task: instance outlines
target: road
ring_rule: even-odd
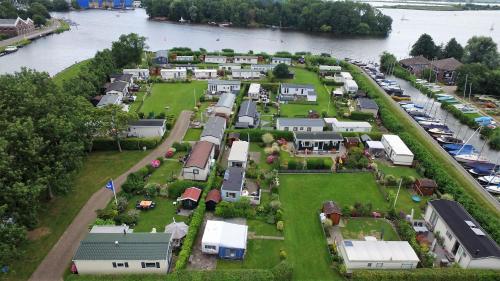
[[[388,95],[384,94],[383,97],[391,103],[395,109],[401,112],[403,116],[407,119],[417,128],[419,132],[428,142],[432,144],[436,147],[438,152],[443,156],[458,170],[459,170],[464,177],[470,184],[476,188],[478,194],[480,195],[500,212],[500,204],[497,199],[485,190],[463,167],[440,146],[438,142],[427,133],[424,128],[419,125],[410,115],[399,106],[399,104],[390,97]],[[358,67],[358,68],[363,74],[372,84],[378,88],[384,93],[385,91],[367,74],[362,69]]]
[[[59,28],[62,24],[56,19],[55,19],[51,21],[52,24],[48,27],[42,29],[38,29],[33,32],[29,34],[26,34],[20,35],[0,41],[0,47],[4,47],[6,46],[13,45],[18,42],[24,39],[30,39],[42,36],[52,32]]]
[[[37,268],[30,278],[29,281],[54,281],[63,280],[64,273],[70,264],[71,260],[79,245],[80,240],[82,240],[88,232],[88,227],[96,218],[96,210],[105,208],[109,202],[113,197],[113,193],[103,187],[95,193],[90,198],[60,238]],[[129,174],[137,171],[165,153],[168,148],[175,142],[181,141],[187,131],[192,113],[191,111],[182,111],[169,136],[165,139],[163,143],[127,171],[114,180],[115,187],[117,192],[121,191],[121,186],[125,181]]]

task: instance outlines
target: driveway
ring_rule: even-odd
[[[113,193],[103,187],[95,193],[91,197],[80,211],[73,221],[37,268],[30,278],[29,281],[54,281],[63,280],[63,276],[65,271],[68,267],[74,254],[79,246],[79,242],[85,237],[88,232],[88,225],[92,223],[96,218],[95,210],[105,208],[113,196]],[[115,188],[118,193],[121,189],[121,185],[125,182],[127,175],[137,171],[158,157],[163,156],[167,149],[175,142],[181,142],[188,128],[192,111],[183,111],[180,115],[169,135],[164,142],[131,168],[114,180]]]

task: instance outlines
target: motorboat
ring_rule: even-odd
[[[471,114],[480,112],[477,110],[479,109],[473,108],[475,107],[466,106],[464,107],[463,107],[459,109],[462,113],[467,114]]]
[[[488,160],[486,157],[478,155],[479,154],[463,154],[465,155],[460,154],[460,155],[453,156],[457,161],[462,163],[477,162],[488,162]]]
[[[496,185],[500,184],[500,176],[496,175],[493,176],[491,175],[487,176],[483,176],[478,178],[478,180],[482,183],[490,185],[492,184]]]
[[[445,150],[449,151],[463,149],[470,150],[474,149],[474,146],[469,144],[446,144],[442,146]]]
[[[497,165],[496,167],[483,169],[479,168],[473,168],[468,170],[469,172],[470,173],[475,176],[486,176],[490,175],[495,172],[495,173],[499,171],[498,170]]]
[[[425,126],[432,125],[441,126],[445,126],[445,124],[441,122],[424,121],[423,121],[418,121],[419,124]]]
[[[488,116],[483,116],[481,117],[475,118],[474,120],[478,125],[483,126],[493,125],[496,124],[492,117]]]
[[[450,136],[454,134],[454,132],[448,129],[434,128],[432,128],[427,131],[430,133],[436,135],[446,135]]]
[[[428,131],[428,130],[436,128],[445,130],[449,130],[448,126],[443,124],[433,124],[431,125],[422,125],[420,126],[424,128],[424,129]]]
[[[427,117],[421,116],[417,116],[413,118],[417,121],[423,121],[436,122],[440,122],[441,120],[437,118]]]
[[[7,53],[10,53],[15,52],[19,49],[18,48],[17,46],[8,46],[3,50]]]
[[[489,162],[469,162],[471,163],[467,163],[466,166],[473,169],[487,169],[492,170],[496,168],[497,166],[496,164]]]
[[[500,194],[500,186],[498,185],[489,185],[485,187],[485,191],[486,190],[491,193],[494,194]]]
[[[441,144],[462,144],[464,143],[462,139],[456,138],[452,136],[449,136],[443,135],[441,136],[436,138],[437,142]]]

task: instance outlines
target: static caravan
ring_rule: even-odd
[[[400,165],[411,166],[413,162],[414,155],[398,135],[383,135],[381,141],[384,146],[386,154],[395,165]]]
[[[249,150],[249,143],[246,141],[234,141],[232,144],[228,158],[228,167],[239,167],[246,168]]]
[[[213,80],[208,80],[208,87],[207,91],[212,94],[233,93],[239,93],[241,86],[241,81],[237,80],[225,80],[211,79]]]
[[[175,60],[178,61],[186,62],[189,61],[194,61],[194,56],[176,56]]]
[[[247,238],[248,232],[248,226],[224,222],[225,221],[220,221],[208,220],[206,224],[201,243],[202,252],[208,254],[214,254],[223,259],[243,259],[246,251]]]
[[[277,65],[278,64],[285,64],[290,66],[292,63],[292,59],[290,58],[274,57],[271,60],[271,64]]]
[[[140,120],[132,121],[129,125],[127,135],[131,137],[146,138],[162,138],[166,131],[166,119],[138,119]]]
[[[196,79],[212,79],[217,77],[217,70],[215,69],[195,69],[194,71],[194,75]]]
[[[219,70],[230,71],[237,69],[241,69],[241,64],[233,63],[223,63],[225,64],[220,64],[218,67]]]
[[[229,118],[232,112],[236,97],[237,96],[231,93],[225,93],[220,96],[220,97],[217,103],[214,108],[214,112],[216,116],[221,116],[227,118]]]
[[[258,57],[256,56],[235,56],[233,62],[236,63],[253,64],[257,64],[258,62]]]
[[[198,141],[193,147],[190,154],[183,167],[182,174],[183,178],[187,180],[194,180],[203,181],[207,180],[215,153],[214,144],[206,141]]]
[[[246,69],[233,69],[232,72],[232,77],[235,79],[242,79],[246,80],[251,79],[258,79],[262,76],[261,75],[260,71],[256,70]]]
[[[372,128],[371,124],[367,122],[361,121],[339,121],[338,119],[334,118],[324,118],[325,122],[326,123],[331,127],[333,131],[338,132],[370,132]]]
[[[228,62],[227,61],[227,57],[225,56],[210,56],[206,55],[204,61],[206,63],[214,63],[219,64]]]
[[[251,83],[249,87],[248,93],[248,97],[254,100],[258,100],[260,99],[261,85],[256,83]]]
[[[276,66],[277,65],[269,64],[252,64],[251,67],[252,70],[256,70],[259,71],[264,74],[270,71],[273,71]]]
[[[219,149],[222,142],[224,136],[224,132],[226,128],[226,119],[222,117],[218,116],[211,116],[208,120],[204,127],[201,135],[199,140],[211,142],[216,146],[217,150]]]
[[[187,70],[185,69],[161,69],[161,71],[160,73],[163,80],[183,80],[187,79]]]
[[[346,80],[344,83],[343,87],[344,91],[345,92],[350,94],[355,93],[358,91],[358,87],[357,83],[353,80]]]
[[[137,81],[138,80],[144,81],[149,79],[150,75],[149,69],[123,69],[123,74],[131,74],[133,75],[133,79]]]

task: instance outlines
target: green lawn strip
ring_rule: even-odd
[[[280,262],[279,251],[285,247],[284,241],[276,240],[268,240],[254,239],[247,241],[247,247],[245,256],[243,261],[239,261],[221,260],[217,260],[217,269],[268,269],[272,268]]]
[[[177,222],[184,221],[188,218],[186,217],[176,215],[176,211],[177,207],[173,203],[174,200],[158,196],[152,199],[156,203],[156,207],[154,209],[146,210],[141,210],[138,222],[134,228],[134,232],[150,232],[155,227],[157,232],[163,232],[166,225],[172,223],[174,218]],[[129,210],[135,209],[137,201],[144,200],[144,197],[140,195],[132,197],[129,201]]]
[[[415,194],[412,189],[408,189],[402,187],[396,203],[396,211],[402,211],[406,214],[410,214],[413,208],[414,214],[414,219],[421,219],[422,209],[425,209],[428,200],[433,199],[429,197],[424,197],[420,196],[421,200],[420,202],[414,202],[411,197]],[[393,195],[395,199],[397,192],[398,187],[387,187],[386,189],[388,193]],[[394,201],[390,201],[391,207],[394,203]]]
[[[89,60],[84,60],[75,64],[74,64],[58,73],[53,77],[53,81],[54,81],[56,85],[62,86],[64,81],[72,78],[77,76],[78,75],[81,68],[89,63]]]
[[[341,228],[342,235],[344,239],[360,240],[364,240],[364,236],[373,236],[380,240],[381,234],[383,231],[383,240],[388,241],[399,241],[400,239],[396,232],[392,226],[389,222],[383,219],[365,218],[353,218],[344,220],[345,226]]]
[[[186,153],[176,153],[174,157],[169,159],[166,159],[160,167],[155,170],[153,174],[148,178],[148,183],[153,183],[166,184],[168,181],[168,179],[172,179],[173,177],[178,176],[182,167],[182,163],[178,159]]]
[[[39,226],[36,231],[48,234],[35,240],[29,240],[23,245],[22,249],[25,253],[22,257],[11,265],[9,274],[1,274],[0,279],[5,280],[27,280],[32,273],[57,241],[93,193],[104,186],[107,181],[111,178],[115,178],[124,172],[145,156],[148,152],[136,151],[125,151],[121,153],[117,152],[99,152],[91,153],[85,160],[83,167],[75,176],[72,184],[73,188],[68,194],[56,198],[49,203],[42,205],[39,215],[40,221]]]
[[[130,110],[132,111],[139,112],[141,106],[145,95],[146,94],[145,91],[141,91],[143,90],[136,92],[135,94],[137,98],[136,99],[131,105],[130,103]]]
[[[256,234],[254,235],[273,236],[283,236],[283,233],[277,230],[276,225],[267,223],[262,219],[251,219],[246,221],[250,232],[254,232]]]
[[[258,165],[260,170],[270,171],[272,170],[272,166],[266,162],[266,159],[267,157],[264,151],[264,147],[260,147],[259,143],[251,142],[250,145],[250,152],[259,152],[260,154],[260,161]]]
[[[183,140],[186,141],[198,141],[200,138],[202,131],[202,129],[200,128],[189,128]]]
[[[335,200],[341,207],[352,205],[357,202],[366,203],[372,203],[374,210],[386,211],[388,205],[377,188],[373,175],[369,173],[358,173],[354,175],[350,174],[280,175],[280,199],[283,205],[285,220],[285,244],[288,255],[288,260],[294,265],[294,280],[343,280],[343,278],[330,267],[330,260],[325,239],[322,232],[318,213],[323,202],[327,200]]]
[[[389,166],[379,161],[375,161],[377,165],[379,171],[381,171],[386,175],[392,175],[399,179],[400,178],[404,176],[412,176],[416,178],[417,179],[422,177],[417,173],[418,172],[414,169],[409,167],[397,166]]]
[[[140,111],[145,113],[147,116],[150,112],[154,112],[156,115],[164,111],[168,115],[178,116],[183,110],[192,110],[195,105],[195,92],[197,101],[207,88],[207,81],[194,81],[189,83],[161,83],[153,85],[151,95],[147,97]],[[168,106],[168,110],[165,108]]]
[[[298,157],[291,156],[289,152],[281,150],[280,153],[280,162],[283,163],[288,163],[288,161],[293,160],[298,161],[296,162],[301,162],[309,160],[323,160],[325,164],[332,165],[333,165],[333,160],[329,157],[302,157],[296,156]]]

